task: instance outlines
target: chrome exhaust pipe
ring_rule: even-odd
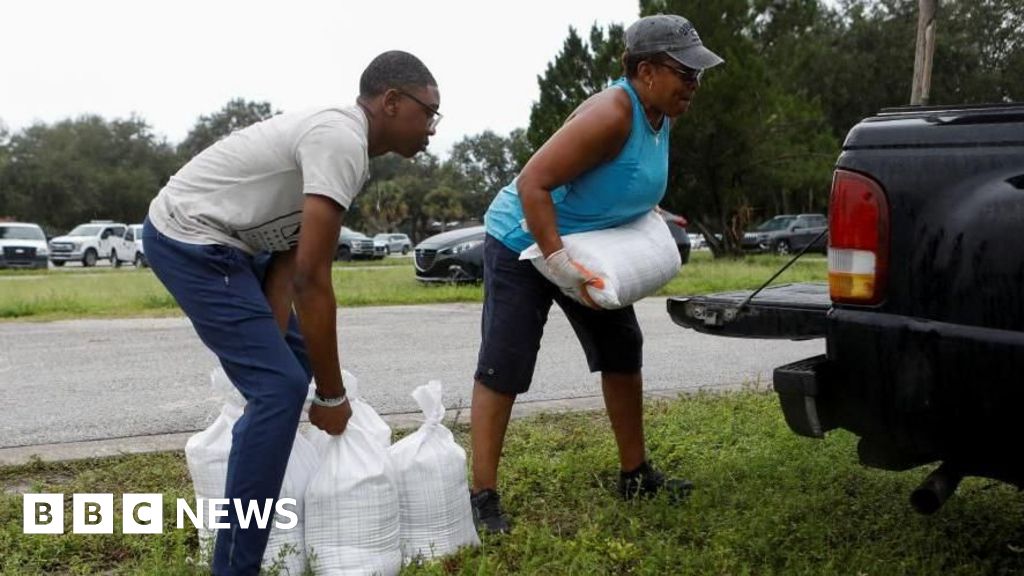
[[[912,493],[910,497],[910,503],[917,512],[928,516],[941,508],[948,499],[956,490],[964,475],[953,466],[947,463],[943,463],[929,475],[925,479]]]

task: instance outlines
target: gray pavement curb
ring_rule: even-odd
[[[175,433],[75,442],[0,448],[0,466],[11,466],[24,465],[35,459],[45,462],[65,461],[107,457],[128,454],[183,450],[188,439],[200,430]],[[513,418],[520,418],[543,413],[558,413],[601,410],[604,406],[602,396],[588,396],[566,399],[527,401],[517,402],[513,409]],[[382,418],[394,429],[406,429],[418,427],[422,420],[419,412],[382,414]],[[679,389],[646,392],[645,399],[671,399],[695,393],[695,389]],[[445,419],[446,424],[457,418],[457,423],[467,423],[469,419],[469,406],[448,410]]]

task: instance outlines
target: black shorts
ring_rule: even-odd
[[[557,302],[568,318],[584,350],[591,372],[636,373],[641,370],[643,337],[632,306],[615,310],[593,310],[574,301],[541,275],[529,261],[519,261],[519,255],[488,234],[484,248],[484,301],[481,326],[482,338],[475,378],[492,390],[509,395],[526,392],[531,383],[543,330],[552,302]]]

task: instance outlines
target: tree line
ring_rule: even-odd
[[[778,213],[825,211],[832,167],[848,129],[883,108],[904,105],[910,99],[918,0],[732,0],[640,0],[641,15],[678,12],[693,21],[705,44],[723,56],[727,63],[706,74],[690,112],[673,124],[669,184],[663,207],[686,216],[695,230],[706,234],[717,255],[735,252],[741,231],[755,221]],[[202,116],[182,142],[172,146],[139,117],[111,120],[90,116],[31,126],[13,134],[0,123],[0,215],[40,223],[53,234],[95,217],[138,222],[167,178],[196,153],[230,132],[278,113],[269,103],[235,99],[208,116]],[[582,101],[622,74],[623,23],[593,28],[584,36],[570,27],[562,48],[538,76],[539,97],[531,109],[529,125],[502,136],[489,131],[466,137],[453,146],[446,160],[427,153],[410,160],[389,156],[373,159],[372,176],[345,219],[350,227],[368,232],[403,231],[418,240],[433,232],[433,223],[479,219],[497,192]],[[939,105],[1024,100],[1024,13],[1018,0],[941,0],[930,102]]]

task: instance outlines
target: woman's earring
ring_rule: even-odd
[[[653,80],[650,80],[648,86],[648,87],[650,91],[653,87]]]

